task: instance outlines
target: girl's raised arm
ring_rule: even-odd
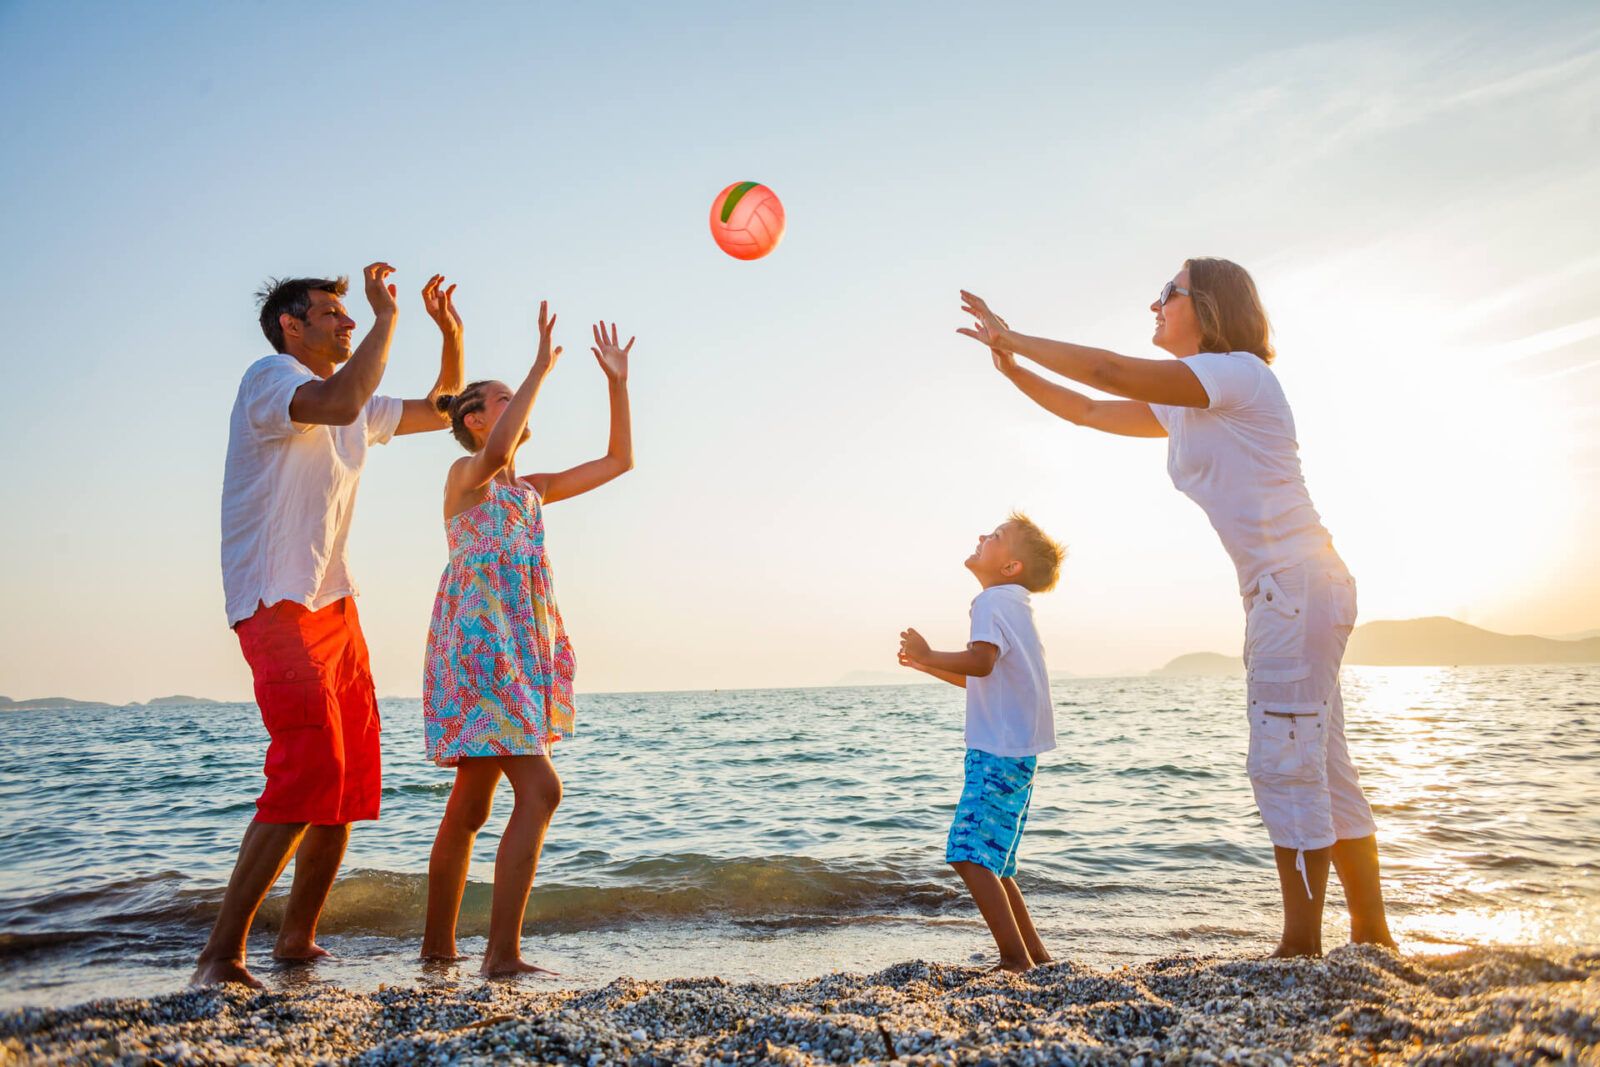
[[[449,491],[457,494],[476,490],[487,484],[510,463],[518,447],[542,382],[562,353],[561,347],[551,348],[551,339],[557,316],[548,315],[547,302],[541,300],[538,319],[539,345],[535,360],[528,374],[495,423],[482,449],[451,469]]]
[[[636,338],[631,337],[625,346],[618,345],[618,328],[612,322],[608,335],[606,323],[601,322],[592,328],[596,346],[591,349],[606,377],[610,402],[610,427],[607,453],[602,457],[559,472],[529,475],[521,480],[536,491],[545,504],[581,494],[608,482],[633,467],[630,408],[627,387],[628,359]]]

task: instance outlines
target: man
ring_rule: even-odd
[[[439,376],[425,400],[374,396],[385,368],[397,313],[391,266],[380,262],[364,268],[364,289],[376,320],[352,354],[353,320],[342,305],[347,280],[299,278],[272,281],[259,293],[261,327],[275,351],[246,369],[232,413],[222,499],[222,566],[228,617],[253,673],[255,696],[270,738],[264,769],[267,782],[244,838],[215,924],[190,983],[196,985],[233,982],[262,987],[245,967],[247,936],[257,909],[293,855],[296,871],[274,954],[278,959],[311,960],[328,954],[315,941],[316,924],[346,848],[351,821],[378,819],[381,784],[378,707],[346,558],[346,543],[359,479],[369,445],[387,443],[392,436],[447,428],[434,399],[461,388],[461,321],[438,275],[423,290],[425,305],[445,335]]]

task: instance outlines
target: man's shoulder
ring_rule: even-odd
[[[293,356],[283,353],[273,353],[261,357],[252,362],[243,373],[241,382],[251,382],[264,377],[273,377],[284,376],[310,378],[314,376],[308,368]]]

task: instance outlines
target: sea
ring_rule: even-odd
[[[597,986],[620,976],[786,981],[838,970],[871,971],[912,957],[965,964],[993,958],[992,941],[942,854],[961,784],[963,693],[943,684],[893,686],[580,695],[577,735],[556,747],[566,794],[549,832],[525,924],[524,957],[560,973],[554,984]],[[0,715],[0,1006],[52,1005],[180,990],[206,937],[259,788],[266,735],[253,703],[9,712]],[[1443,953],[1480,945],[1600,949],[1600,666],[1343,669],[1349,743],[1376,813],[1391,925],[1406,952]],[[1246,730],[1242,679],[1147,677],[1057,679],[1052,688],[1060,747],[1042,757],[1017,880],[1053,955],[1104,967],[1182,954],[1261,955],[1274,945],[1280,913],[1270,848],[1244,773]],[[254,972],[276,989],[331,982],[348,988],[475,981],[476,963],[419,963],[428,853],[454,774],[424,760],[420,702],[385,699],[383,819],[357,825],[318,936],[334,956],[313,966],[276,964],[269,958],[289,875],[264,906],[250,948]],[[478,841],[461,919],[462,950],[482,953],[498,832],[512,801],[506,785]],[[1347,939],[1343,896],[1330,884],[1325,946]]]

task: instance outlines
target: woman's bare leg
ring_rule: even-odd
[[[501,773],[497,759],[492,757],[468,757],[458,762],[455,781],[430,856],[427,911],[421,953],[424,959],[460,959],[456,946],[456,928],[476,834],[486,822],[492,807],[494,793]]]
[[[1345,894],[1351,922],[1351,942],[1356,943],[1370,943],[1398,947],[1388,927],[1380,879],[1380,863],[1375,834],[1361,838],[1336,841],[1332,848],[1332,860]]]
[[[548,756],[499,757],[497,761],[515,791],[515,804],[497,852],[490,930],[482,971],[487,976],[554,972],[523,962],[519,948],[523,921],[546,831],[562,796],[561,780]]]
[[[1283,933],[1279,944],[1271,956],[1276,957],[1317,956],[1322,955],[1321,932],[1324,899],[1330,860],[1331,848],[1304,850],[1305,878],[1296,867],[1296,849],[1275,847],[1274,851],[1284,908]],[[1307,883],[1311,889],[1308,897]]]

